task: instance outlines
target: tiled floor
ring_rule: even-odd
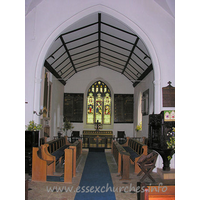
[[[81,156],[78,161],[79,162],[76,171],[76,177],[73,178],[73,182],[72,184],[51,182],[39,182],[31,181],[31,177],[27,175],[26,175],[25,179],[29,178],[28,189],[29,187],[28,194],[28,199],[31,200],[39,200],[48,199],[53,200],[58,199],[69,200],[73,200],[76,194],[76,189],[78,189],[84,167],[85,162],[87,157],[88,151],[87,149],[83,149],[83,152]],[[113,190],[115,190],[115,192],[116,200],[122,200],[124,199],[129,200],[129,199],[133,200],[137,200],[137,193],[135,192],[137,189],[137,182],[139,182],[140,178],[134,172],[134,166],[130,165],[130,180],[123,181],[119,179],[122,178],[118,175],[117,170],[117,165],[112,155],[110,150],[106,150],[106,156],[110,171],[113,183],[113,188],[109,188]],[[155,179],[157,183],[162,183],[164,182],[157,173],[152,173],[153,178]],[[151,182],[148,178],[144,181]]]

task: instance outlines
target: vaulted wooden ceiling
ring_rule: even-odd
[[[61,33],[51,46],[47,54],[44,65],[61,83],[65,85],[67,80],[77,73],[98,66],[102,66],[110,69],[122,74],[132,82],[134,87],[153,69],[151,59],[147,49],[142,41],[137,34],[124,24],[116,19],[106,14],[94,13],[80,20],[69,27]]]

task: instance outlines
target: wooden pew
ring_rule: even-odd
[[[32,156],[32,180],[35,181],[46,181],[46,178],[48,174],[53,174],[54,166],[54,161],[50,161],[42,159],[42,154],[41,147],[33,147]]]
[[[46,176],[49,175],[53,175],[56,169],[56,162],[59,162],[60,164],[63,154],[64,156],[64,149],[69,147],[70,143],[67,141],[67,137],[63,137],[56,140],[53,140],[42,145],[41,145],[39,149],[35,150],[35,154],[31,156],[34,157],[34,160],[32,160],[32,164],[34,164],[34,166],[32,166],[32,170],[34,169],[35,171],[33,176],[36,178],[33,180],[42,181],[46,181]],[[60,150],[60,155],[53,155],[51,154],[58,152],[58,154]],[[38,176],[35,175],[38,174]]]
[[[56,167],[56,163],[62,163],[61,162],[62,157],[63,159],[64,154],[64,150],[70,146],[71,144],[68,142],[67,137],[67,136],[63,137],[62,137],[55,140],[50,141],[43,145],[45,146],[44,150],[44,153],[47,154],[50,160],[54,161],[56,160],[56,162],[54,163],[55,169]]]
[[[77,160],[82,153],[82,140],[78,140],[73,143],[73,144],[69,146],[69,149],[65,149],[65,153],[64,160],[65,158],[64,173],[64,182],[71,183],[72,183],[72,178],[76,176],[76,174]]]
[[[139,183],[140,185],[140,193],[138,193],[138,200],[175,200],[175,185],[161,184],[159,182],[159,185],[150,185],[152,186],[145,184],[147,183]]]
[[[64,182],[68,183],[72,183],[73,173],[73,161],[74,149],[65,149],[64,152],[65,150],[65,154],[64,158],[65,160],[64,171]]]
[[[112,144],[111,151],[114,157],[116,162],[117,162],[118,168],[118,174],[119,172],[122,177],[121,180],[129,180],[129,174],[130,158],[130,154],[126,152],[124,148],[116,141],[113,141]]]
[[[72,144],[68,142],[67,137],[67,136],[64,137],[62,137],[55,140],[52,140],[46,143],[47,144],[49,144],[48,150],[51,155],[53,153],[62,147],[66,145],[69,146]]]
[[[44,137],[40,138],[40,146],[43,144],[47,143],[47,137]]]
[[[127,152],[123,152],[125,151],[121,152],[121,172],[120,174],[122,178],[120,179],[123,180],[130,180],[129,176],[130,160],[130,154]]]
[[[142,155],[147,155],[148,153],[148,149],[147,145],[144,144],[138,141],[134,140],[134,138],[131,138],[127,137],[127,142],[123,145],[122,145],[125,150],[130,153],[130,160],[131,164],[135,164],[135,173],[136,173],[140,172],[140,168],[137,163],[137,162]]]
[[[46,154],[48,154],[48,156],[52,156],[52,161],[54,156],[54,160],[55,158],[57,163],[58,162],[60,163],[62,156],[64,156],[64,150],[67,148],[74,148],[75,150],[75,159],[76,161],[81,154],[82,152],[82,140],[78,140],[73,143],[72,144],[68,142],[67,137],[64,138],[62,138],[55,140],[51,141],[48,143],[43,145],[47,147],[44,149]]]
[[[125,153],[125,149],[116,141],[113,141],[112,144],[111,151],[113,155],[118,166],[118,173],[122,172],[121,171],[121,152],[124,151]]]
[[[53,174],[55,172],[56,168],[56,157],[51,155],[48,151],[49,144],[43,144],[45,145],[41,145],[41,149],[42,153],[41,152],[42,158],[42,159],[50,161],[54,162],[53,163]]]
[[[32,180],[35,181],[46,181],[47,179],[47,175],[54,175],[55,170],[56,166],[56,156],[54,156],[50,153],[49,152],[49,143],[47,144],[42,145],[38,148],[35,147],[33,150],[33,169]],[[64,157],[65,161],[64,170],[64,182],[70,183],[72,182],[72,178],[76,176],[76,170],[77,160],[80,156],[82,152],[82,140],[78,140],[72,144],[67,148],[64,149]],[[56,141],[57,143],[56,145],[55,140],[53,145],[54,145],[51,150],[56,150],[56,148],[60,148],[58,150],[62,148],[63,146],[60,147],[60,145],[67,144],[60,141]]]
[[[82,140],[76,140],[73,144],[69,146],[69,149],[73,149],[73,177],[77,176],[76,175],[77,160],[82,153]]]
[[[144,137],[143,138],[142,144],[143,143],[148,146],[148,138]]]

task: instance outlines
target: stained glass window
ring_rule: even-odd
[[[94,98],[93,93],[89,93],[89,96],[87,98],[87,123],[93,123],[94,121]]]
[[[87,124],[93,124],[97,122],[97,120],[102,124],[111,124],[111,94],[110,90],[107,85],[103,82],[99,80],[93,84],[92,85],[88,90],[87,99]]]
[[[95,122],[97,122],[97,119],[99,123],[102,123],[102,104],[103,100],[101,95],[102,94],[98,93],[96,99],[95,106],[96,110],[95,115]]]
[[[111,98],[109,93],[106,93],[104,99],[104,124],[110,124],[111,122]]]

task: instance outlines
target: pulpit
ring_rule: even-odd
[[[155,114],[149,115],[149,127],[148,144],[148,148],[156,150],[161,156],[163,160],[163,170],[165,171],[169,171],[170,169],[170,160],[168,160],[168,156],[172,156],[174,152],[174,150],[172,149],[168,149],[167,146],[167,141],[169,141],[172,136],[174,136],[172,132],[173,127],[175,127],[175,110],[170,110],[172,111],[163,111],[159,114]]]
[[[97,131],[89,130],[84,130],[83,133],[83,148],[96,149],[107,149],[111,148],[111,146],[113,135],[113,131],[105,131],[107,130],[102,131],[96,130]]]

